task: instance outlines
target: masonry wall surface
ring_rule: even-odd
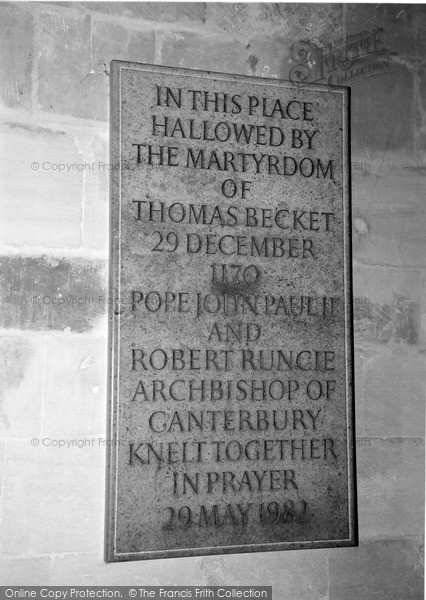
[[[1,282],[0,313],[0,488],[0,582],[9,585],[87,584],[158,585],[273,585],[275,600],[416,600],[423,597],[424,435],[426,319],[426,206],[425,201],[426,141],[426,9],[420,5],[282,4],[1,2],[0,7],[0,278]],[[365,78],[352,81],[352,156],[357,440],[360,546],[356,548],[190,558],[106,565],[103,561],[103,542],[106,404],[108,233],[108,112],[110,59],[117,59],[287,79],[296,63],[290,49],[298,40],[316,40],[321,47],[366,29],[381,29],[390,64]]]

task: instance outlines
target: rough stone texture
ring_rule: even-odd
[[[1,327],[6,328],[15,328],[45,330],[54,330],[82,332],[93,327],[96,323],[99,316],[106,313],[108,306],[108,298],[105,282],[105,265],[102,261],[72,260],[44,256],[40,258],[31,258],[3,256],[0,260],[1,269],[0,273],[1,291],[0,297],[1,317]]]
[[[81,198],[82,190],[82,175],[76,168],[82,162],[72,137],[63,131],[59,132],[38,125],[26,126],[16,123],[10,122],[1,126],[2,143],[0,147],[1,172],[0,185],[0,193],[2,200],[0,211],[0,239],[2,244],[76,248],[80,245],[80,228],[82,216]]]
[[[268,77],[282,79],[288,79],[290,67],[290,55],[286,37],[281,33],[277,32],[273,36],[257,35],[248,41],[246,46],[247,52],[246,65],[247,63],[246,72],[248,74],[260,77]]]
[[[154,552],[186,554],[236,552],[266,548],[270,550],[355,544],[351,473],[352,407],[352,353],[344,302],[348,289],[348,235],[345,150],[346,96],[337,90],[273,84],[273,80],[256,80],[186,71],[169,74],[166,70],[115,63],[113,72],[112,155],[127,171],[112,183],[112,284],[126,303],[112,324],[117,332],[112,351],[113,394],[110,411],[113,433],[120,440],[110,455],[107,558],[112,561],[152,557]],[[291,146],[292,123],[281,118],[271,122],[282,132],[283,150],[293,157],[294,164],[321,159],[330,174],[286,177],[280,165],[277,173],[255,166],[251,152],[263,152],[258,146],[229,133],[242,122],[264,127],[265,117],[250,112],[248,100],[253,96],[267,99],[268,105],[309,102],[313,116],[300,117],[307,132],[316,131],[316,144],[298,151]],[[176,169],[147,160],[146,144],[170,146],[169,137],[157,138],[152,125],[166,117],[173,122],[178,115],[186,129],[191,122],[230,123],[227,144],[222,136],[204,143],[207,164],[211,151],[217,153],[220,168],[193,168],[187,156],[201,146],[187,136],[176,136]],[[238,178],[248,177],[251,187],[245,202],[235,199],[234,223],[214,223],[213,211],[226,215],[229,199],[221,190],[225,175],[221,166],[224,150],[233,153]],[[219,109],[193,110],[192,90],[204,90],[222,97],[224,92],[241,99],[238,117]],[[187,310],[180,311],[178,305],[149,312],[144,299],[131,307],[132,290],[176,297],[182,290],[187,296]],[[279,217],[266,228],[249,220],[244,206],[257,214],[265,208],[280,216],[284,207],[288,238],[282,235]],[[216,264],[227,264],[230,256],[245,269],[256,264],[256,281],[229,274],[222,282]],[[196,226],[187,215],[172,226],[174,209],[179,201],[205,211],[205,217]],[[181,90],[180,109],[156,102],[158,85]],[[152,390],[160,371],[164,387],[163,409],[168,425],[157,425],[158,414]],[[321,450],[302,456],[278,451],[279,439],[293,445],[316,443]],[[256,444],[259,454],[253,459],[249,450],[239,458],[221,453],[217,459],[215,444],[218,438],[239,452]],[[161,223],[150,220],[147,199],[164,202],[165,217]],[[240,334],[224,334],[228,324],[236,332],[243,321],[259,328],[253,341]],[[307,365],[278,366],[278,351],[287,356],[308,356]],[[190,395],[189,381],[206,381],[206,390],[196,407]],[[234,389],[218,398],[209,391],[210,382],[218,378]],[[162,251],[158,232],[166,236],[171,228],[180,244]],[[252,424],[264,413],[270,423],[246,426],[237,423],[243,405]],[[176,453],[172,459],[149,457],[151,444],[160,453],[172,443]],[[227,304],[237,297],[236,313],[210,310],[212,303]],[[212,511],[214,504],[219,516],[206,537],[205,511]],[[182,505],[190,506],[192,527],[183,527],[183,520],[177,516]],[[281,294],[287,307],[280,311],[266,309],[265,298],[274,298],[277,305]],[[193,429],[185,424],[193,409],[205,426]],[[278,234],[284,242],[284,251],[265,250]],[[242,313],[242,300],[257,301],[255,314]],[[264,473],[265,484],[247,481],[252,471]],[[272,504],[280,513],[264,519],[262,507]],[[284,470],[291,467],[296,482],[288,485],[282,478]],[[132,362],[132,349],[155,358]],[[251,385],[259,379],[266,384],[263,393],[253,393]],[[182,366],[170,365],[173,350],[182,354]],[[289,395],[285,380],[292,379],[298,391]],[[273,143],[266,142],[264,152],[278,156]],[[262,251],[249,250],[252,239],[265,246]],[[166,366],[156,363],[159,352],[170,358]],[[187,489],[186,474],[197,484],[194,493]],[[132,145],[144,141],[141,161]],[[196,349],[197,366],[193,366],[187,348]],[[197,442],[203,442],[202,458],[194,457]],[[246,153],[247,167],[238,166],[239,153]],[[143,198],[139,217],[132,200]],[[289,239],[295,240],[300,251],[288,250]],[[174,410],[184,426],[170,423]],[[267,457],[261,448],[271,439],[271,451]],[[330,226],[325,223],[323,209],[333,216]],[[179,381],[179,407],[172,386]],[[213,367],[205,356],[221,356]],[[314,251],[302,254],[302,240]],[[228,365],[223,362],[224,348],[231,354]],[[216,410],[217,424],[211,424],[210,410]],[[247,519],[242,519],[238,506],[248,509]],[[217,473],[216,483],[210,488],[210,472]],[[315,225],[305,222],[308,214],[317,218]],[[272,472],[281,482],[266,483]],[[314,410],[320,421],[313,423],[308,419]],[[262,366],[258,361],[259,351],[268,359]],[[304,226],[294,220],[294,213],[305,219]],[[330,398],[319,387],[324,390],[332,379]],[[254,358],[253,365],[244,360],[249,351]],[[326,196],[326,209],[316,200]],[[331,443],[335,445],[333,453],[323,450]],[[229,473],[236,485],[225,484]],[[201,245],[194,251],[194,234]],[[237,235],[244,246],[236,250]],[[243,397],[238,386],[249,387]],[[272,425],[272,415],[277,414],[278,425]],[[297,423],[300,414],[307,423]],[[187,447],[188,459],[181,454]]]
[[[82,7],[98,12],[103,12],[115,14],[119,16],[129,17],[144,20],[159,22],[173,23],[178,22],[193,24],[203,24],[205,20],[206,7],[206,3],[198,2],[191,3],[183,2],[126,2],[123,7],[118,7],[116,2],[82,2]]]
[[[226,32],[243,40],[248,41],[253,30],[267,36],[276,33],[283,35],[293,43],[308,36],[323,41],[327,40],[330,36],[338,36],[342,30],[342,7],[337,5],[333,6],[325,4],[305,6],[295,3],[228,3],[224,4],[208,2],[206,13],[206,24],[211,27]]]
[[[0,6],[0,74],[1,82],[0,86],[2,102],[9,107],[28,109],[31,105],[31,73],[33,61],[33,19],[31,15],[23,11],[20,6],[11,2],[3,2]]]
[[[206,3],[206,24],[217,30],[229,33],[233,36],[237,35],[242,36],[246,35],[251,29],[258,15],[258,6],[247,3],[231,3],[227,4],[211,3]]]
[[[416,6],[386,3],[374,5],[365,4],[359,7],[349,3],[345,8],[345,22],[347,29],[347,33],[355,33],[364,29],[367,21],[371,29],[378,27],[384,28],[386,44],[392,50],[396,52],[401,61],[412,59],[419,61],[424,59],[426,48],[426,43],[424,35],[424,29],[426,22],[426,15],[424,10],[417,10]]]
[[[424,490],[423,477],[424,441],[420,438],[371,438],[365,438],[363,444],[357,445],[357,465],[358,483],[360,539],[364,540],[373,539],[415,536],[424,528]]]
[[[246,63],[250,54],[245,45],[234,39],[229,40],[225,37],[217,36],[205,36],[184,32],[157,32],[157,42],[159,49],[158,53],[162,64],[172,66],[184,68],[195,68],[219,72],[238,73],[244,74],[247,67]]]
[[[422,543],[420,538],[412,538],[405,540],[380,541],[361,544],[359,548],[343,549],[340,553],[330,549],[329,568],[330,587],[329,594],[329,600],[353,600],[357,598],[362,598],[378,600],[399,600],[403,598],[409,600],[420,600],[423,596],[423,588]]]

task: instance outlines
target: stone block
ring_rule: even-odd
[[[78,332],[88,331],[96,325],[98,320],[107,310],[107,288],[105,263],[101,261],[91,261],[84,259],[71,260],[44,256],[40,257],[2,256],[0,260],[1,269],[0,273],[0,304],[2,311],[2,327],[39,330],[68,330]]]
[[[109,241],[108,237],[109,225],[109,182],[112,165],[110,164],[108,150],[108,135],[98,132],[88,141],[86,153],[88,163],[92,164],[94,168],[87,172],[84,183],[84,208],[83,231],[82,238],[84,247],[98,249],[107,252],[109,248]]]
[[[347,33],[351,34],[365,29],[365,23],[368,22],[371,30],[381,26],[384,30],[384,38],[388,47],[403,59],[411,57],[415,58],[425,54],[426,45],[424,30],[426,23],[426,17],[422,6],[394,4],[364,4],[360,6],[350,5],[345,10],[345,24]]]
[[[84,7],[93,11],[119,15],[121,17],[128,17],[140,20],[165,22],[174,24],[179,23],[191,25],[203,24],[205,20],[206,4],[201,2],[187,3],[189,2],[127,2],[123,5],[119,5],[115,2],[84,2]],[[61,1],[57,4],[63,4]]]
[[[424,433],[424,426],[425,360],[424,353],[397,347],[393,347],[385,352],[376,354],[369,359],[364,366],[365,382],[365,430],[367,436],[422,437]]]
[[[49,581],[51,557],[43,557],[19,558],[10,559],[6,558],[0,559],[0,578],[2,585],[13,586],[46,586]]]
[[[357,444],[357,464],[360,540],[406,537],[421,535],[424,529],[424,441],[419,438],[364,438],[364,444]]]
[[[109,72],[109,68],[111,60],[122,60],[146,63],[152,63],[154,59],[155,33],[151,31],[139,31],[126,29],[124,26],[106,21],[94,19],[93,26],[93,33],[92,52],[94,67],[104,68]]]
[[[120,25],[94,20],[88,13],[75,18],[66,16],[58,18],[55,12],[42,14],[41,21],[42,30],[39,49],[40,54],[38,98],[41,108],[45,110],[81,118],[107,121],[108,117],[109,95],[109,66],[112,59],[134,60],[152,63],[154,58],[154,37],[152,32],[130,32]]]
[[[105,437],[107,399],[106,398],[107,371],[106,358],[106,339],[92,339],[80,336],[69,336],[47,339],[45,396],[43,430],[44,434],[51,437],[76,438],[82,438],[95,435]]]
[[[96,585],[100,586],[113,585],[166,586],[176,586],[203,585],[203,577],[200,568],[202,559],[197,557],[161,560],[155,560],[144,563],[138,561],[115,564],[107,564],[103,561],[101,552],[94,554],[54,557],[52,563],[50,585]]]
[[[412,149],[413,143],[414,122],[413,103],[413,74],[403,65],[391,61],[386,71],[380,71],[380,75],[374,75],[353,83],[351,87],[351,119],[353,124],[351,141],[353,149],[363,149],[367,148],[369,152],[378,151],[388,153],[400,150]],[[384,119],[384,110],[387,114]],[[369,62],[375,62],[371,58]]]
[[[312,3],[302,4],[290,2],[288,3],[258,3],[258,9],[259,13],[258,20],[265,27],[273,28],[282,35],[285,31],[293,43],[307,38],[307,34],[311,39],[315,39],[324,42],[328,41],[334,37],[340,36],[344,28],[343,23],[343,13],[342,6],[336,4],[322,3],[314,4]]]
[[[251,5],[248,3],[207,3],[206,8],[206,25],[212,30],[236,34],[242,36],[247,36],[253,25],[258,14],[258,10],[256,6]]]
[[[356,343],[364,346],[372,343],[382,345],[388,345],[394,343],[410,346],[421,344],[421,299],[420,270],[375,266],[355,265],[353,270],[354,290],[354,329]]]
[[[268,78],[289,79],[290,59],[288,40],[284,35],[277,33],[272,36],[255,36],[247,43],[248,56],[246,60],[247,64],[246,72],[250,75]]]
[[[30,338],[22,336],[11,336],[1,335],[0,340],[0,398],[1,402],[0,415],[0,435],[5,438],[14,437],[20,438],[38,436],[41,431],[42,401],[43,397],[44,349],[43,343],[36,343]]]
[[[2,126],[1,134],[3,142],[0,149],[1,170],[0,185],[0,194],[2,198],[2,205],[0,209],[0,239],[3,244],[18,245],[29,245],[60,248],[77,248],[80,244],[80,227],[82,215],[82,173],[77,171],[77,166],[81,161],[72,137],[64,132],[57,132],[41,127],[29,127],[9,122],[8,126]]]
[[[83,238],[83,245],[85,248],[94,249],[102,251],[107,255],[109,248],[109,216],[108,191],[104,189],[107,184],[108,179],[101,174],[97,174],[92,180],[86,189],[87,197],[85,208],[84,228],[82,236]],[[98,189],[99,194],[104,194],[103,198],[95,195],[91,195],[88,191],[94,187]]]
[[[373,304],[381,307],[387,304],[391,304],[393,298],[405,295],[417,305],[419,305],[421,289],[420,288],[420,281],[421,269],[406,269],[395,267],[371,266],[355,264],[353,269],[354,299],[354,313],[363,314],[362,307],[369,304]]]
[[[0,5],[0,73],[1,83],[0,87],[2,102],[11,108],[27,109],[31,108],[31,75],[33,60],[33,17],[23,7],[11,2],[5,2]]]
[[[299,40],[306,39],[307,34],[313,38],[321,38],[328,41],[330,36],[338,36],[342,28],[342,10],[339,5],[321,4],[316,5],[312,4],[301,5],[296,3],[213,3],[207,3],[206,20],[206,25],[215,30],[232,33],[240,38],[248,41],[253,32],[264,35],[270,35],[276,33],[286,36],[293,43]]]
[[[356,173],[353,180],[353,251],[355,261],[366,264],[405,267],[424,267],[426,263],[426,232],[422,226],[424,219],[424,198],[422,180],[419,173],[413,172],[398,163],[392,168],[381,169],[380,164],[367,176]]]
[[[35,555],[73,552],[80,553],[95,551],[101,552],[103,534],[104,502],[105,449],[97,444],[81,446],[67,444],[59,446],[61,438],[52,435],[41,438],[38,445],[31,445],[30,440],[8,442],[8,447],[3,499],[3,518],[0,526],[1,542],[1,552],[6,555]]]
[[[185,68],[208,70],[212,71],[244,74],[251,71],[247,62],[251,53],[245,45],[234,39],[217,35],[200,35],[187,32],[172,32],[165,31],[157,33],[157,43],[160,49],[157,62],[163,65]]]
[[[347,600],[362,599],[387,600],[419,600],[423,597],[422,562],[422,551],[420,538],[405,540],[393,540],[362,543],[358,548],[330,550],[329,559],[329,600]]]
[[[300,551],[258,553],[239,555],[230,555],[226,557],[205,557],[200,570],[204,585],[232,585],[248,585],[252,586],[273,585],[273,600],[310,600],[314,597],[319,600],[326,600],[328,587],[327,574],[327,550],[304,550]]]
[[[40,15],[40,33],[38,37],[39,67],[38,94],[38,101],[42,109],[51,112],[95,119],[95,115],[105,115],[107,103],[105,92],[104,81],[107,77],[106,73],[101,70],[92,69],[92,64],[90,55],[92,22],[90,15],[82,15],[77,18],[60,15],[54,11]]]

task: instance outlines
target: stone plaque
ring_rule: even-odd
[[[353,428],[351,275],[348,92],[345,88],[297,85],[282,81],[113,61],[111,84],[111,157],[112,179],[111,237],[110,386],[106,561],[116,561],[179,556],[357,545]]]

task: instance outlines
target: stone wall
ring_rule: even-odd
[[[422,546],[423,520],[426,270],[425,139],[426,7],[418,5],[285,4],[1,2],[0,7],[0,188],[1,333],[0,338],[0,482],[2,490],[0,536],[0,582],[12,585],[83,584],[175,585],[272,584],[276,600],[393,600],[422,598]],[[191,558],[105,565],[102,559],[103,541],[106,408],[108,213],[108,112],[110,59],[117,59],[287,79],[296,63],[290,51],[294,43],[307,38],[323,46],[366,29],[384,29],[380,34],[387,64],[371,56],[365,60],[367,77],[347,81],[352,87],[353,235],[356,354],[356,398],[360,547],[354,548]],[[342,69],[336,74],[344,84]]]

